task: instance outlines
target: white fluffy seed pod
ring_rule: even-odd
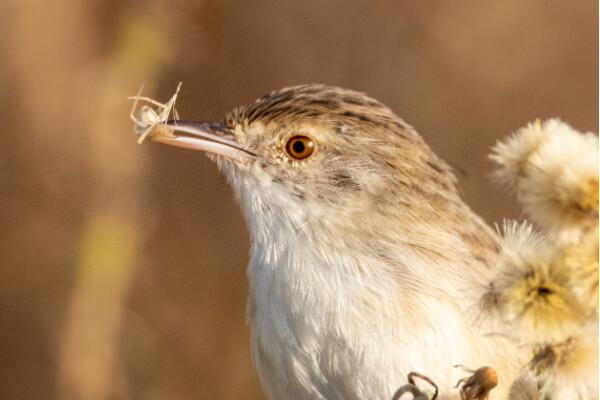
[[[480,308],[489,315],[496,315],[503,325],[501,331],[540,350],[528,365],[535,376],[525,375],[512,383],[509,400],[568,399],[581,400],[598,399],[598,157],[598,137],[594,134],[581,134],[559,120],[550,120],[543,123],[537,121],[521,129],[509,138],[497,144],[491,157],[500,167],[495,174],[498,179],[515,191],[527,217],[541,229],[543,235],[536,233],[529,224],[505,223],[501,254],[496,265],[497,272],[481,302]],[[543,384],[542,391],[537,390],[537,382]]]
[[[545,343],[563,340],[582,325],[585,320],[583,311],[570,290],[570,271],[555,260],[555,251],[552,246],[548,246],[540,236],[534,233],[530,225],[525,224],[519,225],[513,221],[505,224],[502,250],[497,267],[498,271],[491,285],[498,294],[498,315],[508,326],[511,332],[527,343]]]
[[[598,213],[598,137],[594,134],[581,134],[565,123],[554,118],[543,123],[538,122],[530,124],[518,131],[507,140],[496,145],[491,156],[501,167],[495,174],[500,180],[516,189],[518,200],[522,203],[525,214],[547,232],[558,237],[562,235],[570,238],[577,237],[578,232],[597,223]]]
[[[577,230],[597,224],[598,208],[598,136],[590,134],[581,134],[575,131],[568,131],[561,135],[554,135],[542,144],[536,153],[530,157],[527,172],[518,185],[518,196],[527,215],[547,231],[551,232]]]
[[[598,327],[597,322],[591,324],[566,340],[543,348],[532,360],[532,367],[540,372],[539,380],[544,383],[542,390],[543,393],[553,399],[583,399],[587,400],[598,399]]]
[[[553,132],[558,131],[561,127],[560,121],[554,120],[546,121],[543,126],[539,120],[538,120],[518,130],[503,141],[499,141],[493,148],[490,158],[501,166],[494,172],[494,176],[501,182],[512,190],[516,190],[519,179],[525,174],[526,165],[529,158],[549,136],[548,131]]]

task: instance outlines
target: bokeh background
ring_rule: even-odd
[[[251,362],[244,314],[246,290],[245,270],[249,241],[243,219],[223,178],[203,154],[149,143],[137,146],[127,100],[147,80],[145,94],[166,102],[180,81],[184,83],[176,106],[182,118],[220,120],[228,110],[286,85],[320,82],[362,90],[386,103],[423,135],[429,144],[458,170],[465,198],[490,224],[520,214],[513,199],[488,181],[491,166],[486,157],[495,141],[536,118],[560,117],[581,131],[598,131],[598,1],[531,0],[418,2],[414,1],[169,0],[129,1],[107,0],[1,0],[0,5],[0,257],[0,399],[264,399]]]

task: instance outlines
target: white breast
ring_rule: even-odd
[[[302,212],[311,207],[298,207],[298,213],[282,213],[276,193],[264,193],[270,187],[267,182],[247,182],[241,179],[235,187],[251,233],[252,243],[248,275],[249,279],[248,322],[250,326],[253,357],[262,384],[270,399],[390,399],[395,390],[405,382],[410,371],[425,373],[447,393],[464,374],[451,367],[456,364],[473,366],[494,365],[494,356],[484,338],[474,331],[465,320],[458,290],[449,282],[440,282],[440,276],[427,276],[426,272],[450,266],[434,266],[398,245],[394,265],[387,265],[382,258],[335,241],[319,240]]]
[[[455,364],[467,362],[464,350],[469,346],[459,338],[467,338],[462,321],[453,305],[440,303],[434,299],[420,298],[403,298],[396,281],[384,273],[374,274],[361,269],[353,260],[354,254],[319,254],[314,245],[300,235],[292,248],[267,248],[259,243],[254,243],[248,273],[250,284],[248,307],[248,319],[252,332],[252,348],[254,360],[262,383],[271,399],[389,399],[395,390],[406,381],[406,375],[411,371],[419,371],[427,374],[444,387],[454,383],[460,378],[449,367]]]

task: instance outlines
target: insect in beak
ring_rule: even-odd
[[[257,156],[235,141],[234,136],[225,124],[195,121],[183,121],[179,119],[174,107],[181,84],[180,83],[171,99],[164,104],[147,97],[140,96],[141,88],[137,95],[129,98],[135,101],[130,117],[135,122],[135,131],[139,136],[138,143],[142,143],[147,138],[154,141],[185,148],[203,151],[209,153],[220,155],[233,160],[251,159]],[[142,106],[136,117],[135,110],[138,101],[143,101],[149,104]],[[175,119],[169,120],[172,113]]]

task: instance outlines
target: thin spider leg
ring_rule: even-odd
[[[174,95],[175,99],[177,97],[179,92],[182,85],[182,82],[180,81],[176,89],[176,91]]]
[[[147,82],[144,82],[138,91],[137,95],[132,97],[128,97],[128,99],[135,99],[133,106],[130,113],[130,117],[133,122],[137,125],[138,121],[134,114],[135,110],[137,106],[140,95],[146,83]]]
[[[168,120],[171,113],[173,111],[174,118],[178,120],[178,114],[175,108],[175,103],[177,99],[178,93],[183,82],[180,82],[177,88],[175,94],[171,98],[164,106],[160,112],[159,120],[156,124],[161,124],[166,126]]]
[[[157,101],[145,96],[131,96],[126,99],[133,100],[139,101],[137,100],[145,101],[154,105],[158,107],[163,108],[167,106],[167,104],[165,104],[157,102]]]
[[[139,144],[141,144],[146,138],[149,134],[155,127],[157,125],[153,124],[151,125],[149,125],[146,129],[140,136],[137,142]]]
[[[169,101],[165,104],[165,109],[164,107],[163,112],[164,110],[166,115],[162,116],[162,118],[161,119],[165,121],[168,120],[169,115],[171,112],[171,110],[173,110],[175,118],[178,119],[178,116],[176,115],[175,104],[179,92],[183,82],[179,82],[179,83],[174,94]]]
[[[175,108],[175,103],[179,92],[182,85],[182,82],[180,81],[176,89],[175,93],[172,98],[172,102],[169,107],[169,112],[170,112],[172,108],[173,112],[173,113],[175,120],[179,120],[179,116]],[[164,121],[168,120],[168,114],[167,117]]]
[[[159,118],[159,122],[163,122],[167,121],[172,108],[173,108],[174,103],[172,102],[173,98],[166,103],[164,108],[160,111]]]

